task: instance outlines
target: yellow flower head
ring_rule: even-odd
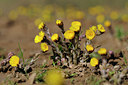
[[[98,54],[103,55],[104,55],[108,52],[107,51],[105,48],[101,48],[98,50]]]
[[[69,29],[73,31],[78,32],[80,30],[80,26],[71,26]]]
[[[36,35],[34,41],[36,43],[38,43],[42,41],[43,39],[44,38],[38,35]]]
[[[38,27],[39,29],[43,29],[45,26],[44,22],[41,22]]]
[[[110,18],[113,20],[117,20],[119,17],[118,12],[114,11],[112,11],[110,15]]]
[[[16,67],[17,67],[17,66],[19,63],[19,57],[14,55],[14,56],[11,57],[9,62],[11,66]]]
[[[42,21],[40,18],[38,20],[37,18],[34,22],[37,27]]]
[[[99,64],[97,63],[99,62],[98,59],[93,57],[92,59],[91,57],[90,65],[94,67]]]
[[[128,22],[128,14],[125,14],[121,16],[122,21],[124,22]]]
[[[93,30],[89,29],[88,30],[87,29],[85,34],[87,39],[92,40],[95,36],[95,32]]]
[[[75,34],[75,32],[71,30],[67,30],[64,34],[64,36],[65,38],[70,40],[74,38]]]
[[[59,35],[57,34],[53,34],[51,38],[52,41],[58,41],[59,37]]]
[[[99,23],[102,23],[103,22],[105,17],[103,17],[105,16],[101,14],[96,17],[96,21]]]
[[[62,26],[63,24],[64,23],[60,20],[56,20],[56,24],[59,26]]]
[[[17,11],[13,10],[11,11],[10,12],[8,16],[10,18],[8,19],[15,20],[18,18],[18,14]]]
[[[71,26],[75,26],[73,27],[77,26],[81,27],[81,23],[78,21],[73,21],[71,24]]]
[[[63,85],[64,83],[64,79],[61,72],[58,70],[51,70],[47,72],[46,79],[46,83],[49,85]]]
[[[111,22],[108,20],[107,19],[104,23],[104,26],[109,27],[111,26]]]
[[[95,26],[91,26],[93,27],[88,28],[94,31],[95,33],[97,31],[97,27]]]
[[[40,31],[39,34],[40,37],[44,38],[45,33],[42,31]]]
[[[86,49],[88,52],[92,52],[94,49],[92,45],[86,45]]]
[[[97,26],[99,31],[103,33],[104,31],[105,33],[105,31],[104,27],[100,24],[98,25]]]
[[[41,50],[44,52],[48,51],[48,45],[45,43],[41,43]]]

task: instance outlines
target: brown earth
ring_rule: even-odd
[[[1,47],[0,53],[1,53],[0,55],[5,55],[6,57],[8,53],[11,52],[15,52],[17,54],[19,51],[18,43],[20,43],[20,45],[23,51],[25,59],[26,58],[30,58],[28,57],[40,51],[40,47],[39,44],[35,44],[34,42],[34,38],[37,33],[38,35],[39,30],[37,28],[34,24],[34,20],[32,20],[22,17],[15,21],[11,21],[4,17],[3,16],[0,20],[0,49]],[[109,50],[111,50],[115,52],[122,50],[124,51],[126,57],[128,56],[127,47],[128,45],[126,41],[122,41],[122,42],[116,38],[111,34],[110,33],[108,29],[106,27],[106,32],[102,35],[97,37],[93,40],[95,45],[101,45],[101,47],[103,47]],[[78,85],[82,83],[83,82],[85,82],[86,76],[89,76],[89,74],[85,74],[85,76],[83,77],[75,77],[74,80],[76,81],[72,80],[74,84],[71,84],[71,79],[67,79],[67,84],[65,85]],[[46,23],[49,28],[50,28],[50,32],[57,33],[61,36],[59,28],[56,26],[55,22],[50,22],[52,23]],[[51,51],[48,51],[45,55],[41,55],[39,58],[38,63],[42,63],[44,59],[48,59],[48,56],[51,55]],[[82,21],[84,31],[90,26],[94,24],[89,21]],[[6,78],[7,74],[5,73],[0,73],[0,82],[1,82]],[[67,20],[64,20],[65,26],[65,28],[69,28],[70,26],[71,21]],[[128,31],[127,26],[126,24],[123,24],[125,32],[126,31]],[[113,23],[113,27],[112,25],[113,29],[117,23]],[[84,44],[84,42],[83,40],[81,44]],[[82,82],[79,82],[80,81]]]

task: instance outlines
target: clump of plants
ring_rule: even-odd
[[[20,52],[17,54],[16,54],[12,52],[8,53],[8,57],[4,59],[0,62],[0,72],[6,73],[10,72],[10,73],[7,77],[7,79],[10,79],[9,82],[10,80],[16,84],[17,83],[26,82],[29,77],[30,74],[28,73],[32,72],[32,69],[34,64],[38,58],[39,54],[38,56],[38,53],[33,56],[33,57],[28,59],[24,59],[24,56],[22,51],[20,47],[20,44],[19,47]],[[5,81],[7,81],[6,79]]]
[[[50,45],[52,48],[53,56],[51,56],[54,65],[58,65],[62,67],[73,68],[79,68],[75,66],[77,66],[85,64],[85,68],[89,67],[88,64],[88,62],[91,67],[91,71],[96,74],[100,74],[102,78],[108,81],[113,82],[117,84],[119,84],[121,83],[123,78],[126,77],[127,71],[126,72],[127,67],[123,67],[126,68],[119,71],[117,69],[121,68],[119,67],[121,66],[111,63],[108,62],[113,59],[113,61],[116,59],[113,52],[112,51],[108,51],[107,49],[100,46],[101,45],[97,46],[93,45],[93,41],[92,40],[96,37],[103,35],[106,30],[104,29],[103,25],[99,24],[97,26],[93,26],[86,30],[84,34],[82,31],[80,30],[82,30],[81,23],[78,21],[74,21],[71,23],[71,27],[67,30],[64,29],[64,25],[63,21],[57,19],[56,24],[61,30],[61,35],[60,35],[56,33],[50,33],[49,29],[45,23],[43,22],[40,23],[38,27],[40,31],[38,35],[36,35],[35,40],[34,38],[35,43],[40,43],[42,52],[43,53],[47,52]],[[84,44],[80,42],[83,40],[85,40]],[[111,24],[107,24],[108,27],[111,27]],[[81,48],[81,45],[84,46],[84,49]],[[81,72],[83,71],[78,71]],[[112,69],[113,68],[115,69]]]
[[[68,31],[67,29],[66,32],[64,28],[64,24],[61,20],[57,20],[56,22],[57,26],[61,29],[61,35],[59,35],[56,33],[50,33],[49,29],[44,22],[40,23],[38,28],[42,31],[40,31],[38,36],[37,34],[34,40],[35,42],[36,43],[41,43],[41,48],[42,52],[47,52],[48,50],[48,45],[52,47],[53,56],[51,56],[51,58],[55,64],[57,64],[61,66],[65,65],[70,67],[70,66],[74,65],[78,65],[80,62],[84,63],[86,59],[90,58],[90,64],[93,66],[95,66],[99,64],[99,59],[103,57],[100,57],[107,54],[107,50],[104,48],[97,49],[99,48],[92,45],[92,40],[96,37],[103,34],[105,31],[104,27],[100,24],[96,26],[93,26],[86,30],[87,31],[83,34],[82,35],[81,27],[81,23],[78,21],[73,21],[71,24],[71,26]],[[85,46],[83,51],[80,46],[81,46],[81,40],[84,39],[85,39],[85,43],[82,45]],[[94,56],[94,55],[98,55],[99,57]]]

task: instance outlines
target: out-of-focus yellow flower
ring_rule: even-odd
[[[78,32],[80,30],[80,26],[71,26],[69,29],[73,31]]]
[[[95,33],[97,31],[97,27],[95,26],[91,26],[93,27],[88,28],[94,31]]]
[[[103,14],[99,14],[96,18],[96,20],[98,23],[102,23],[103,22],[105,18]]]
[[[43,39],[44,38],[38,35],[36,35],[34,41],[36,43],[38,43],[42,41]]]
[[[109,27],[111,26],[111,22],[108,20],[107,19],[104,23],[104,26]]]
[[[11,66],[16,67],[17,67],[17,66],[19,63],[19,57],[15,55],[11,57],[9,62]]]
[[[81,22],[77,21],[73,21],[71,24],[71,26],[75,26],[73,27],[78,26],[80,27],[81,26]]]
[[[41,50],[44,52],[48,51],[48,45],[45,43],[41,43]]]
[[[55,13],[57,17],[62,17],[62,19],[65,15],[65,13],[64,9],[58,6],[55,10]]]
[[[97,14],[96,9],[93,7],[92,7],[88,9],[89,14],[93,16]]]
[[[74,18],[79,19],[83,19],[85,16],[84,12],[80,11],[76,11],[75,15],[77,16]]]
[[[75,19],[75,15],[76,11],[74,7],[69,7],[66,11],[66,15],[67,13],[66,18],[69,19]]]
[[[44,22],[41,22],[38,27],[39,29],[43,29],[45,26]]]
[[[112,20],[116,20],[120,17],[119,16],[118,12],[114,11],[112,12],[111,12],[110,17]]]
[[[22,15],[26,16],[27,14],[27,10],[28,12],[27,8],[26,8],[23,6],[19,6],[18,8],[18,12],[21,16]]]
[[[71,30],[67,30],[64,34],[64,36],[65,38],[70,40],[74,38],[75,34],[75,32]]]
[[[125,3],[125,8],[128,9],[128,2]]]
[[[47,72],[46,79],[46,83],[49,85],[63,85],[64,83],[64,79],[61,72],[58,70],[51,70]]]
[[[8,16],[10,18],[8,19],[15,20],[18,18],[18,14],[17,11],[13,10],[11,11],[10,12]]]
[[[40,31],[39,34],[40,37],[44,38],[45,33],[42,31]]]
[[[99,64],[97,63],[99,62],[98,59],[93,57],[92,59],[91,57],[90,65],[94,67]]]
[[[58,41],[59,37],[59,35],[57,34],[53,34],[51,38],[52,41]]]
[[[92,16],[103,13],[104,12],[104,8],[101,6],[98,5],[90,8],[89,8],[88,12],[89,10],[89,14],[94,15]]]
[[[128,14],[125,14],[121,16],[122,21],[124,22],[128,22]]]
[[[87,39],[92,40],[95,36],[95,32],[93,30],[89,29],[88,30],[87,29],[85,34]]]
[[[88,52],[92,52],[94,49],[92,45],[86,45],[86,49]]]
[[[64,23],[60,20],[56,20],[56,24],[59,26],[62,26],[63,24]]]
[[[98,50],[98,54],[103,55],[104,55],[108,52],[107,51],[105,48],[101,48]]]
[[[105,33],[105,31],[104,27],[100,24],[98,25],[97,26],[99,31],[103,33],[104,31]]]
[[[43,21],[39,18],[34,21],[34,22],[36,26],[40,26],[38,25]]]
[[[50,7],[49,9],[48,6],[47,7],[46,6],[42,12],[42,15],[43,21],[48,22],[52,21],[54,19],[52,14],[53,12],[53,10],[51,9],[54,9]]]

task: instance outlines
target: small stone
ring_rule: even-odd
[[[102,84],[104,85],[112,85],[110,83],[106,82],[104,83]]]
[[[118,65],[114,66],[115,71],[116,70],[119,70],[121,68],[119,67],[121,66]]]

